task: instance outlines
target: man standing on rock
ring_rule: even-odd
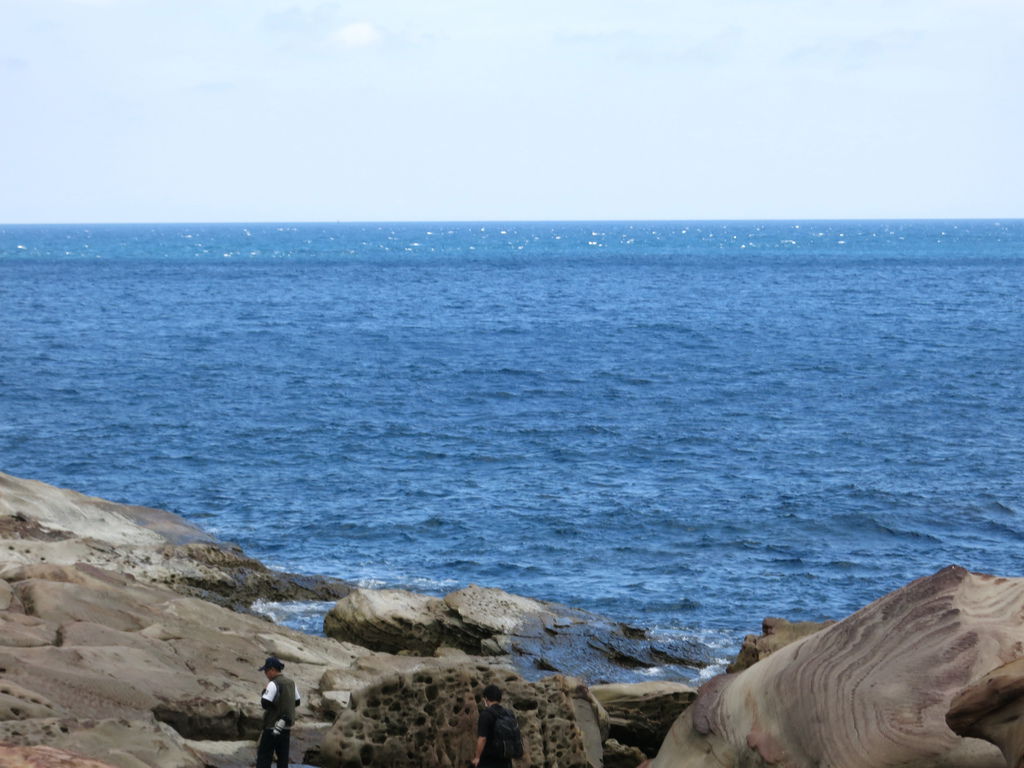
[[[289,761],[290,731],[294,721],[296,707],[299,703],[299,696],[295,684],[290,678],[283,674],[284,664],[274,656],[266,658],[264,665],[258,669],[264,672],[268,682],[262,693],[261,702],[264,711],[261,737],[258,746],[256,768],[271,768],[275,752],[277,757],[277,768],[287,768]]]
[[[515,717],[500,705],[502,697],[501,688],[490,683],[482,692],[485,708],[481,711],[478,722],[476,752],[470,764],[478,768],[512,768],[512,762],[510,758],[503,755],[503,751],[513,751],[504,743],[511,739],[520,739],[517,724],[500,734],[497,732],[503,728],[498,726],[499,720],[511,718],[511,724],[515,723]],[[522,754],[521,740],[518,746],[518,755]]]

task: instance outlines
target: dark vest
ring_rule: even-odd
[[[293,725],[295,714],[295,683],[283,674],[279,674],[271,681],[277,686],[277,694],[274,701],[268,709],[264,710],[263,717],[263,729],[272,728],[277,720],[284,718],[288,726]]]

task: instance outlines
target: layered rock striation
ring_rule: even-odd
[[[953,766],[964,768],[1018,768],[1021,738],[1007,734],[1019,731],[1020,689],[1011,683],[1020,668],[1003,667],[1024,656],[1024,579],[1008,579],[972,573],[952,566],[891,593],[840,622],[781,647],[740,673],[716,677],[702,687],[696,700],[674,724],[651,768],[709,768],[781,765],[791,768],[867,768]],[[985,677],[1000,667],[1007,671],[999,684],[985,683]],[[963,735],[981,738],[964,738],[947,725],[947,715]],[[1000,717],[1012,717],[1013,729],[1000,722]],[[992,687],[1007,692],[1006,698],[992,692]]]

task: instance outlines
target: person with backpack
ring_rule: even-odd
[[[477,741],[475,755],[470,764],[476,768],[512,768],[512,759],[522,757],[523,753],[522,741],[518,723],[513,713],[500,705],[503,691],[497,686],[491,683],[482,691],[485,707],[480,713],[477,730]]]

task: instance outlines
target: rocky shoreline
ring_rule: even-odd
[[[293,735],[293,755],[322,766],[396,765],[395,749],[429,741],[448,745],[431,765],[464,765],[471,753],[478,692],[487,681],[500,680],[520,713],[534,765],[611,765],[619,752],[631,766],[651,756],[608,737],[610,713],[580,679],[557,673],[560,668],[606,670],[662,662],[702,665],[701,648],[666,648],[651,641],[644,632],[583,611],[473,586],[439,599],[395,590],[363,590],[338,580],[275,572],[167,511],[114,503],[0,472],[0,744],[22,748],[43,745],[126,768],[141,766],[251,766],[260,722],[258,695],[264,681],[255,666],[269,653],[282,659],[306,698]],[[254,601],[337,600],[325,621],[326,637],[309,635],[274,623],[251,610]],[[682,682],[633,687],[632,705],[683,708],[696,692]],[[424,687],[433,689],[444,679],[441,696],[458,704],[464,716],[455,727],[411,705]],[[367,702],[394,698],[402,691],[401,724],[366,711]],[[616,733],[628,740],[629,722],[620,718]],[[651,743],[648,717],[639,740]],[[401,744],[379,731],[402,733]],[[418,765],[419,758],[404,756],[405,764]]]
[[[916,766],[1019,767],[1024,751],[1024,580],[996,578],[949,567],[892,593],[840,622],[823,625],[766,620],[762,636],[749,636],[729,674],[716,676],[698,691],[681,682],[617,684],[608,670],[672,663],[698,668],[709,661],[699,646],[657,644],[643,632],[586,612],[475,586],[438,598],[397,590],[362,590],[338,580],[278,573],[166,511],[113,503],[0,472],[0,767],[64,765],[85,768],[236,768],[253,764],[260,720],[258,664],[269,654],[283,659],[305,701],[293,732],[293,758],[327,768],[464,766],[472,753],[479,690],[488,682],[499,682],[520,719],[528,752],[518,766],[626,768],[650,761],[653,768],[744,766]],[[253,601],[334,600],[321,637],[289,629],[251,612]],[[601,670],[585,680],[563,672]]]

